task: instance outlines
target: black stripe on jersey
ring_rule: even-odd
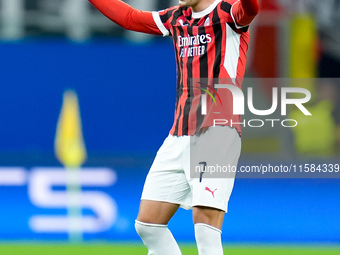
[[[189,126],[189,122],[191,105],[194,94],[193,93],[192,83],[193,73],[192,68],[193,68],[192,64],[195,57],[195,56],[191,57],[188,57],[187,64],[187,80],[186,85],[187,83],[187,88],[188,98],[186,99],[183,116],[184,116],[182,129],[182,133],[186,135],[188,134]],[[192,30],[192,26],[187,26],[188,35],[192,35],[193,34]]]
[[[160,18],[163,24],[164,24],[172,17],[172,13],[176,10],[174,9],[172,10],[171,10],[165,13],[164,15],[160,15]]]
[[[179,121],[181,117],[182,113],[182,109],[180,106],[179,109],[180,112],[179,112],[177,120],[175,120],[176,122],[175,129],[173,134],[174,136],[178,136],[178,131]],[[177,107],[176,110],[178,110]]]
[[[180,99],[183,94],[183,75],[182,77],[183,69],[183,59],[179,57],[176,57],[176,59],[179,59],[179,62],[177,62],[177,75],[179,75],[177,79],[177,90],[176,109],[181,108],[179,107]],[[182,27],[178,26],[173,28],[174,33],[173,40],[174,38],[175,49],[177,48],[176,45],[178,42],[177,37],[178,39],[177,30],[178,28],[178,32],[181,37],[184,37],[184,33]],[[180,109],[180,112],[177,118],[174,133],[175,136],[178,135],[179,121],[182,116],[182,109]],[[179,54],[177,51],[176,54]],[[175,55],[178,56],[180,55]]]
[[[194,19],[193,24],[192,22],[191,26],[197,26],[199,21],[201,20],[199,19]]]
[[[178,18],[184,15],[183,14],[182,12],[183,10],[181,7],[179,8],[173,13],[171,23],[172,26],[176,26]]]
[[[206,50],[205,54],[200,56],[200,78],[202,79],[208,78],[208,54]],[[204,117],[201,113],[201,95],[198,107],[196,113],[196,132],[198,133],[200,128],[201,128],[204,118]],[[205,28],[205,27],[199,27],[201,33],[201,28],[204,35],[205,33],[206,35]],[[200,80],[200,82],[204,82],[204,80]]]
[[[232,5],[229,3],[223,1],[221,4],[221,9],[225,12],[230,14],[231,9]]]
[[[176,57],[180,55],[179,54],[177,47],[174,47],[175,49],[176,62],[177,72],[177,88],[176,86],[177,91],[179,90],[181,82],[180,82],[182,79],[182,74],[179,59],[181,59],[180,57]],[[177,36],[178,32],[177,29],[173,29],[173,34],[174,42],[176,45],[177,41]],[[178,105],[179,99],[178,95],[177,94],[176,106],[175,104],[176,109]]]
[[[196,133],[199,133],[199,131],[201,127],[204,120],[204,116],[201,113],[201,106],[202,108],[201,101],[201,97],[200,95],[200,100],[197,108],[196,115]]]
[[[221,61],[221,57],[222,41],[222,27],[220,23],[220,22],[217,23],[213,25],[213,26],[215,41],[215,60],[213,68],[213,78],[219,78]],[[216,7],[213,14],[213,19],[211,20],[219,20],[218,10]]]

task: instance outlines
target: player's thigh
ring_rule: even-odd
[[[142,195],[139,212],[137,220],[148,223],[161,224],[167,224],[177,210],[179,206],[186,202],[186,199],[190,193],[190,187],[186,179],[183,171],[167,170],[169,171],[152,171],[151,169],[146,179],[143,190]]]
[[[188,205],[188,197],[190,197],[191,191],[190,187],[186,179],[184,172],[182,171],[168,170],[170,171],[150,171],[146,179],[143,190],[141,200],[138,220],[143,222],[159,224],[166,224],[171,218],[177,210],[179,206]]]
[[[163,224],[166,225],[176,212],[179,207],[179,204],[170,203],[168,202],[157,201],[147,200],[141,200],[139,211],[137,219],[139,221],[147,223],[159,224]]]
[[[203,223],[217,228],[220,229],[222,228],[223,221],[225,213],[224,211],[216,208],[207,207],[203,206],[194,206],[193,209],[193,220],[194,224],[199,223]]]

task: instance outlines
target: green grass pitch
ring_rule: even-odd
[[[16,243],[8,244],[2,243],[0,246],[0,254],[13,255],[73,255],[77,254],[86,255],[146,255],[147,251],[146,248],[141,245],[132,243],[120,244],[85,244],[81,245],[63,244],[28,244]],[[224,254],[227,255],[285,255],[340,255],[340,246],[299,246],[253,245],[224,245]],[[197,255],[197,250],[195,245],[180,245],[183,255]]]

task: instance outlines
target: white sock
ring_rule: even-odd
[[[148,255],[182,255],[178,245],[169,229],[168,230],[167,225],[155,224],[146,223],[135,220],[135,228],[138,234],[141,238],[144,244],[148,249]]]
[[[222,231],[212,226],[202,223],[196,223],[195,226],[195,236],[199,255],[223,255],[223,248],[221,240],[221,235]]]

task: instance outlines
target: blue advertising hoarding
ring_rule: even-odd
[[[340,180],[321,179],[237,179],[229,205],[229,211],[226,215],[223,230],[223,241],[230,242],[340,242],[340,229],[338,217],[340,210]],[[7,168],[1,167],[0,172],[0,199],[1,203],[0,218],[0,240],[31,240],[68,241],[71,228],[66,185],[68,173],[64,168],[52,167],[36,167],[28,168],[18,167]],[[98,168],[82,168],[80,176],[82,187],[78,202],[82,212],[80,219],[80,231],[84,240],[108,241],[139,240],[134,228],[134,221],[138,212],[139,201],[147,169],[142,169],[96,167]],[[191,212],[180,208],[169,225],[175,237],[182,241],[194,241],[194,236]]]

